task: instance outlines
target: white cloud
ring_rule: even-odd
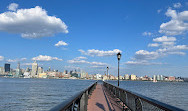
[[[175,39],[177,38],[173,37],[161,36],[163,37],[159,37],[152,40],[155,42],[173,42],[177,40]]]
[[[154,34],[150,32],[143,32],[142,35],[145,36],[152,36]]]
[[[3,61],[4,59],[4,57],[2,56],[0,56],[0,61]]]
[[[40,55],[36,57],[31,58],[33,59],[31,60],[42,61],[51,61],[54,60],[61,61],[63,60],[56,57],[53,57],[45,55]]]
[[[113,56],[120,52],[121,54],[122,51],[118,49],[117,49],[106,51],[93,49],[85,51],[81,49],[77,51],[80,51],[83,55],[96,56]]]
[[[133,65],[160,65],[164,63],[158,63],[145,61],[128,61],[124,64]]]
[[[46,11],[46,10],[38,6],[36,6],[36,7],[28,9],[19,9],[15,12],[9,12],[11,11],[5,12],[0,14],[0,31],[2,31],[10,33],[21,34],[22,37],[27,38],[31,38],[48,37],[52,36],[56,33],[68,33],[67,27],[66,25],[61,19],[54,16],[49,16]]]
[[[184,50],[188,50],[188,46],[186,45],[176,45],[178,46],[174,46],[166,48],[159,49],[156,51],[161,53],[165,54],[163,53],[172,54],[178,54],[182,55],[183,53],[179,51]]]
[[[19,5],[15,3],[11,3],[7,8],[8,8],[8,10],[12,11],[16,11]]]
[[[181,3],[174,3],[173,6],[175,8],[180,8],[182,6]]]
[[[68,44],[67,43],[63,41],[60,41],[56,44],[54,45],[58,47],[61,46],[67,46]]]
[[[159,47],[161,45],[157,43],[152,43],[147,45],[149,46],[147,47]]]
[[[144,50],[140,50],[136,52],[135,55],[135,59],[140,60],[144,60],[155,59],[159,57],[159,54],[158,53],[153,51],[151,52]]]
[[[23,58],[19,59],[8,59],[7,62],[18,62],[27,60],[27,58]]]
[[[166,13],[166,16],[171,17],[171,20],[169,22],[163,23],[160,25],[160,29],[159,32],[162,33],[166,34],[167,35],[180,35],[188,31],[188,22],[187,24],[188,16],[188,11],[184,11],[179,13],[176,12],[176,10],[171,10],[173,9],[169,8]]]
[[[87,59],[87,57],[79,56],[81,57],[77,57],[73,59],[76,60]]]
[[[82,57],[77,57],[71,60],[69,60],[66,62],[73,64],[88,64],[94,66],[107,66],[108,64],[107,63],[97,62],[90,62],[82,59],[88,59],[85,57],[80,56]]]

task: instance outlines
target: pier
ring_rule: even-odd
[[[100,83],[95,82],[90,86],[82,91],[74,95],[74,96],[58,105],[51,109],[50,111],[185,111],[183,110],[178,108],[161,102],[144,96],[136,93],[131,92],[113,85],[106,82]]]

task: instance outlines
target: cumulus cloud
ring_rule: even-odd
[[[182,6],[181,3],[174,3],[173,6],[175,8],[180,8]]]
[[[161,45],[157,43],[151,43],[147,45],[149,46],[147,47],[159,47]]]
[[[97,62],[90,62],[82,59],[87,59],[87,58],[80,56],[82,57],[77,57],[71,60],[69,60],[66,62],[73,64],[86,64],[94,66],[107,66],[108,64],[107,63]]]
[[[124,64],[131,65],[160,65],[164,63],[158,63],[145,61],[128,61]]]
[[[77,57],[73,59],[76,60],[87,59],[87,57],[79,56],[81,57]]]
[[[150,32],[143,32],[142,35],[145,36],[152,36],[154,34]]]
[[[11,3],[7,8],[8,8],[8,10],[12,11],[16,11],[19,5],[15,3]]]
[[[51,61],[54,60],[61,61],[63,60],[56,57],[53,57],[45,55],[40,55],[36,57],[31,58],[33,59],[31,60],[42,61]]]
[[[154,51],[150,52],[145,50],[140,50],[136,52],[135,55],[135,59],[140,60],[146,60],[155,59],[159,57],[159,54],[158,53]]]
[[[19,59],[8,59],[7,62],[18,62],[27,60],[27,58],[23,58]]]
[[[163,23],[160,25],[160,28],[159,32],[162,33],[163,33],[167,35],[179,35],[184,33],[188,31],[188,22],[187,24],[188,16],[188,11],[184,11],[179,13],[176,12],[176,10],[171,10],[173,9],[169,8],[166,13],[166,16],[171,17],[171,20],[169,22]]]
[[[56,44],[54,45],[58,47],[61,46],[67,46],[68,44],[67,43],[63,41],[60,41]]]
[[[28,9],[18,9],[17,11],[13,12],[10,11],[6,12],[0,14],[0,31],[6,32],[10,33],[21,34],[22,37],[27,38],[31,38],[48,37],[52,36],[56,33],[68,33],[67,26],[61,19],[54,16],[50,16],[48,15],[46,10],[38,6],[36,6],[36,7]]]
[[[77,50],[80,51],[83,55],[94,56],[113,56],[120,52],[121,54],[122,51],[118,49],[117,49],[106,51],[93,49],[85,51],[81,49]]]
[[[2,56],[0,56],[0,61],[3,61],[4,59],[4,57]]]
[[[175,39],[177,38],[173,37],[161,36],[163,37],[154,38],[153,41],[156,42],[173,42],[177,40]]]

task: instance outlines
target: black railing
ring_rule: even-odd
[[[111,95],[112,94],[120,100],[123,104],[124,110],[139,111],[185,111],[183,110],[178,108],[164,103],[158,101],[147,97],[136,93],[131,92],[113,85],[106,82],[103,82],[104,87],[106,87],[106,89],[110,91]]]
[[[50,110],[51,111],[85,111],[87,110],[88,98],[88,97],[96,87],[97,83],[96,81],[95,83],[94,83],[90,86],[84,90],[74,95],[74,96],[58,105]]]

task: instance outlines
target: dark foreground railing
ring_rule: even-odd
[[[115,86],[106,82],[103,82],[104,87],[106,87],[111,93],[112,94],[118,98],[120,99],[120,100],[124,105],[123,104],[124,108],[122,109],[126,110],[137,111],[185,111],[183,110],[178,108],[164,103],[158,101],[144,96],[136,93],[131,92],[121,88]],[[126,108],[127,107],[129,108]]]
[[[90,86],[84,90],[74,95],[74,96],[58,105],[50,110],[51,111],[85,111],[87,110],[88,98],[88,97],[92,92],[95,88],[97,84],[97,82],[94,83]]]

